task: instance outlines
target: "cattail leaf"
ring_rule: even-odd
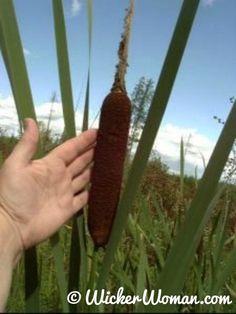
[[[184,51],[187,41],[199,3],[199,0],[185,0],[182,7],[175,29],[166,57],[155,92],[148,114],[146,122],[129,175],[118,209],[103,264],[100,274],[97,286],[99,290],[104,287],[111,265],[113,261],[115,252],[119,243],[128,215],[130,209],[134,200],[138,187],[147,162],[163,116],[166,108],[177,73]]]
[[[91,58],[92,40],[92,36],[93,16],[93,4],[92,0],[88,0],[87,3],[87,10],[88,30],[88,49],[89,53],[88,64],[88,72],[86,89],[85,102],[84,109],[83,120],[82,131],[84,131],[88,129],[89,113],[89,104],[90,84],[90,70]]]
[[[0,0],[0,20],[1,30],[0,34],[1,38],[0,42],[1,46],[1,50],[8,74],[14,98],[21,127],[24,118],[29,117],[36,120],[36,118],[33,101],[28,76],[24,57],[23,48],[21,40],[14,8],[12,0],[6,1]],[[28,249],[25,255],[25,286],[26,308],[26,312],[39,312],[39,287],[37,267],[37,255],[36,248],[35,247]],[[39,149],[36,155],[36,158],[42,156],[40,144]]]
[[[162,205],[161,207],[156,197],[152,197],[152,202],[153,200],[154,207],[156,210],[157,216],[158,214],[158,219],[161,225],[163,226],[164,237],[171,245],[172,239],[172,237],[171,228],[170,228],[168,219],[167,214]]]
[[[144,289],[146,289],[146,273],[147,263],[146,248],[144,242],[144,238],[141,232],[139,239],[139,252],[140,254],[138,267],[137,272],[137,276],[136,291],[135,295],[142,296]],[[142,302],[137,302],[135,305],[135,312],[140,313],[145,312],[145,307]]]
[[[87,287],[87,289],[91,289],[93,290],[95,288],[96,276],[97,271],[98,267],[98,250],[94,250],[93,253],[91,260],[91,265],[90,270],[89,281]]]
[[[146,201],[142,199],[140,205],[141,203],[141,211],[139,221],[142,223],[143,229],[136,223],[134,226],[137,234],[137,231],[143,235],[146,241],[154,251],[158,265],[157,264],[158,269],[162,269],[162,268],[164,264],[164,259],[161,246],[156,235],[157,233],[156,226],[153,221],[153,216],[151,215],[149,207]],[[167,225],[167,223],[163,221],[163,226]]]
[[[82,131],[84,131],[88,129],[89,113],[89,102],[90,86],[90,71],[89,69],[88,73],[86,89],[85,100],[84,110],[83,117]]]
[[[62,101],[66,138],[74,137],[76,133],[74,109],[73,106],[73,102],[72,91],[70,74],[68,52],[67,47],[66,30],[63,10],[62,1],[60,0],[52,0],[53,5],[54,23],[56,43],[59,75],[60,84]]]
[[[57,233],[50,238],[50,242],[52,247],[52,251],[54,258],[56,272],[59,290],[61,303],[62,307],[62,312],[64,313],[68,313],[69,311],[69,304],[67,301],[67,282],[65,273],[64,268],[64,264],[63,262],[64,258],[63,249],[62,251],[60,240],[59,233]]]
[[[70,258],[70,265],[69,282],[68,291],[72,291],[76,286],[84,296],[88,282],[88,263],[86,245],[85,227],[85,223],[84,214],[82,214],[78,217],[74,217],[72,227],[71,247]],[[88,130],[89,112],[89,104],[90,82],[90,62],[91,56],[92,34],[92,30],[93,10],[92,1],[88,0],[87,5],[88,30],[89,42],[89,59],[88,72],[85,101],[83,118],[82,131]],[[76,306],[82,311],[86,308],[84,303],[81,303]],[[84,213],[85,209],[82,209],[83,213]]]
[[[0,42],[4,59],[9,76],[11,85],[13,88],[16,105],[20,109],[19,111],[22,122],[24,118],[28,117],[36,119],[32,96],[24,57],[23,49],[19,32],[14,8],[12,0],[7,1],[1,0],[0,5],[1,40]]]
[[[37,252],[35,247],[33,247],[25,251],[24,257],[25,279],[25,291],[26,313],[35,313],[40,312],[39,293],[39,280],[37,266],[38,268],[37,257]]]
[[[112,270],[111,272],[113,275],[117,280],[120,286],[122,286],[126,289],[127,287],[134,295],[135,293],[135,289],[134,285],[132,281],[124,272],[125,271],[120,271]]]
[[[183,201],[184,193],[184,169],[185,161],[184,150],[184,146],[183,137],[181,137],[180,150],[180,194]]]
[[[93,21],[93,0],[87,0],[87,9],[88,25],[88,30],[89,44],[88,42],[89,46],[89,62],[90,64],[91,56],[92,41],[92,37]]]
[[[218,278],[215,282],[212,289],[212,294],[215,295],[218,293],[219,293],[220,289],[225,285],[228,278],[235,270],[236,260],[236,247],[234,247],[227,257],[223,270],[222,267]]]
[[[13,81],[11,77],[11,73],[8,60],[6,46],[5,41],[2,30],[1,23],[0,21],[0,47],[2,55],[7,72],[9,78],[12,91],[15,100],[17,97],[17,95],[14,89],[14,85]],[[22,122],[24,118],[22,112],[21,113],[21,108],[20,106],[16,106],[17,114],[19,122],[20,133],[22,133],[22,125],[21,120]]]
[[[227,226],[229,207],[229,203],[227,202],[225,207],[221,212],[220,218],[217,225],[215,235],[214,244],[212,252],[214,260],[214,278],[216,278],[220,272],[221,265],[220,263],[223,256],[223,250],[226,239],[227,233]]]
[[[66,29],[62,1],[60,0],[52,0],[56,45],[59,76],[61,93],[63,112],[65,127],[65,138],[67,139],[76,136],[75,117],[74,112],[72,91],[70,75],[68,51],[67,46]],[[52,238],[53,249],[55,261],[57,280],[58,280],[61,298],[61,302],[63,306],[63,311],[68,313],[68,307],[65,303],[67,299],[67,293],[64,270],[62,270],[60,266],[62,253],[59,241],[54,241],[54,238]],[[69,291],[77,290],[78,282],[78,277],[76,277],[77,271],[79,256],[72,265],[72,259],[70,259],[70,265],[72,269],[69,274],[69,280],[68,287]],[[72,241],[73,245],[71,248],[71,255],[76,257],[79,253],[77,243],[76,241]],[[76,220],[73,224],[72,237],[77,239],[78,235],[75,228]],[[71,305],[71,310],[74,311],[73,305]],[[74,273],[74,278],[72,275],[72,270]]]

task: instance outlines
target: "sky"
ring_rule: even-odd
[[[186,144],[189,141],[189,147],[186,153],[186,170],[187,174],[193,174],[197,165],[200,175],[203,170],[203,160],[208,161],[218,137],[222,128],[212,117],[216,115],[226,120],[231,107],[229,97],[236,96],[234,75],[236,71],[236,39],[235,35],[236,23],[235,17],[236,7],[236,0],[201,0],[194,23],[180,67],[158,135],[155,141],[154,147],[173,171],[178,172],[179,168],[179,145],[182,135]],[[53,92],[57,93],[58,103],[54,105],[54,116],[52,126],[53,130],[59,132],[63,129],[63,125],[54,34],[53,18],[51,0],[14,0],[15,8],[21,37],[37,115],[39,120],[46,121],[51,107],[50,98]],[[126,77],[127,90],[130,95],[141,76],[153,79],[157,83],[168,47],[182,3],[182,0],[136,0],[128,58],[129,66]],[[125,10],[129,5],[129,0],[93,0],[93,23],[91,65],[90,112],[90,122],[92,122],[111,87],[113,82],[115,67],[118,60],[117,51],[121,33],[123,29],[123,21]],[[63,0],[66,25],[74,103],[77,109],[76,116],[77,129],[81,124],[88,67],[88,29],[86,0]],[[0,125],[14,131],[17,127],[17,122],[14,102],[9,82],[2,59],[0,58]]]

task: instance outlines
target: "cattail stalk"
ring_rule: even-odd
[[[131,103],[126,93],[125,82],[125,77],[127,66],[128,46],[131,26],[131,22],[133,14],[134,0],[131,0],[129,9],[124,21],[124,29],[118,51],[119,59],[113,85],[110,92],[104,100],[101,111],[97,141],[95,150],[94,163],[91,180],[91,185],[88,212],[88,227],[96,247],[104,246],[108,241],[116,211],[119,201],[123,172],[124,163],[126,154],[131,114]]]

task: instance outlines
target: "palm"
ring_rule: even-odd
[[[32,234],[36,234],[38,241],[40,241],[48,237],[50,234],[55,232],[70,216],[70,210],[73,205],[73,197],[72,180],[63,162],[59,159],[50,160],[45,158],[45,159],[33,161],[29,167],[23,171],[15,174],[15,178],[9,180],[9,191],[19,197],[12,198],[10,195],[4,199],[9,199],[8,204],[12,211],[17,208],[17,219],[21,225],[23,230],[26,228],[31,237],[26,234],[24,237],[29,238],[32,243],[36,242],[34,238],[32,238]],[[25,197],[22,199],[20,191],[24,191]],[[12,212],[14,217],[16,213]],[[38,235],[40,236],[39,240]]]
[[[0,190],[0,205],[4,209],[14,222],[21,234],[25,247],[28,247],[45,239],[52,234],[62,225],[76,212],[87,203],[88,195],[87,191],[80,192],[90,180],[90,169],[87,167],[92,160],[93,154],[91,147],[94,143],[96,136],[96,132],[92,130],[83,134],[81,138],[75,138],[61,145],[44,158],[30,162],[23,166],[14,165],[15,157],[9,158],[1,170],[0,181],[5,181]]]

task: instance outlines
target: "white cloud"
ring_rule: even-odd
[[[206,6],[210,7],[214,4],[216,0],[203,0],[203,5]]]
[[[79,12],[81,8],[81,2],[78,0],[72,0],[71,9],[71,15],[72,17],[76,16]]]
[[[209,138],[202,134],[197,129],[189,128],[183,128],[169,123],[160,128],[159,132],[154,144],[154,148],[160,155],[165,163],[169,166],[172,171],[177,172],[179,171],[180,147],[181,136],[183,138],[185,145],[189,142],[185,158],[186,166],[186,173],[193,175],[196,165],[199,170],[199,176],[203,171],[203,163],[202,156],[204,156],[205,161],[207,164],[215,145]],[[61,134],[64,128],[64,124],[62,106],[60,102],[50,103],[52,102],[46,102],[40,105],[35,106],[36,110],[37,119],[44,122],[46,126],[51,112],[51,117],[50,128],[54,134]],[[0,96],[0,128],[5,130],[11,134],[17,134],[19,129],[17,114],[13,97],[9,96],[4,98]],[[76,119],[77,133],[80,133],[82,124],[82,119],[83,113],[79,110],[76,114]],[[92,127],[98,127],[98,123],[99,119],[96,120]],[[91,115],[93,117],[89,122],[89,126],[91,126],[95,116]]]
[[[50,102],[46,102],[36,107],[36,112],[37,118],[38,120],[44,122],[46,126],[48,122],[49,116],[51,117],[50,124],[50,129],[51,129],[53,133],[60,134],[63,132],[64,127],[64,123],[62,105],[60,102],[56,102],[52,103]],[[81,131],[82,121],[82,113],[78,111],[75,114],[76,127],[78,128],[75,130],[79,133]]]
[[[64,128],[64,124],[62,106],[61,102],[56,102],[52,104],[51,102],[46,102],[40,105],[35,106],[36,114],[38,121],[44,122],[46,126],[51,112],[50,128],[54,134],[61,134]],[[14,100],[12,96],[9,96],[4,98],[0,97],[0,128],[10,134],[17,134],[19,129],[19,124]],[[76,112],[75,117],[77,129],[78,134],[81,130],[82,122],[82,112]]]
[[[167,164],[171,167],[173,171],[179,171],[180,149],[181,136],[185,144],[186,153],[185,156],[185,161],[190,175],[190,171],[193,176],[195,167],[197,167],[202,173],[204,166],[203,158],[206,164],[207,164],[212,152],[215,145],[209,138],[204,135],[199,133],[198,130],[191,128],[184,128],[171,124],[167,124],[161,128],[157,137],[154,144],[154,148],[162,157],[163,161],[167,160]]]
[[[31,55],[31,53],[27,48],[23,47],[23,51],[25,56],[27,56]]]
[[[0,98],[0,126],[1,130],[5,131],[10,134],[17,134],[17,133],[19,129],[19,125],[14,100],[12,96],[9,96],[5,98]]]

